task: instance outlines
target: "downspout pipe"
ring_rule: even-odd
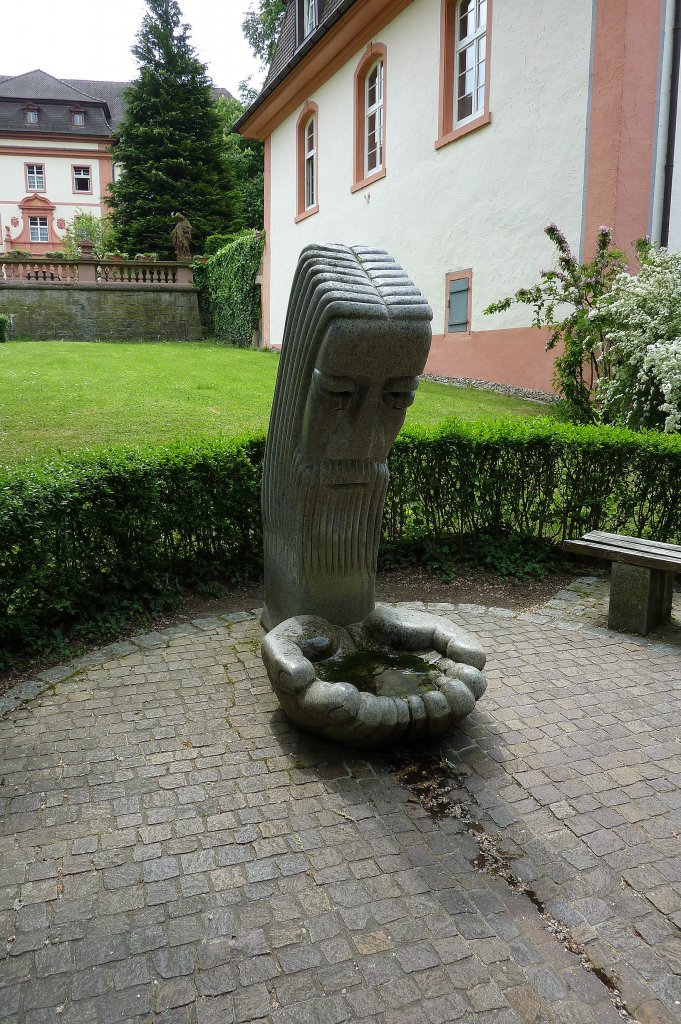
[[[672,197],[672,187],[674,166],[678,100],[681,59],[681,0],[675,0],[674,24],[672,42],[672,61],[667,133],[667,149],[664,176],[664,189],[660,243],[662,247],[668,247]]]

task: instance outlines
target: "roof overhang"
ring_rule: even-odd
[[[345,0],[338,8],[298,50],[292,60],[273,81],[268,84],[256,100],[235,124],[233,128],[245,137],[265,140],[278,125],[307,100],[312,93],[347,62],[361,47],[372,40],[373,36],[410,4],[412,0]]]

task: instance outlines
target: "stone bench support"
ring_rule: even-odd
[[[608,621],[609,628],[619,631],[626,631],[645,636],[658,626],[664,623],[671,616],[674,580],[674,573],[614,561],[612,567]]]

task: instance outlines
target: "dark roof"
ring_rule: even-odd
[[[124,110],[123,91],[132,83],[110,81],[58,79],[40,70],[36,70],[17,76],[0,75],[0,132],[17,131],[33,131],[37,134],[99,135],[109,137],[114,133],[122,118]],[[27,102],[33,102],[40,106],[39,124],[25,125],[22,105]],[[85,109],[86,122],[84,127],[78,128],[72,125],[71,109],[74,105]],[[214,98],[232,98],[228,90],[221,88],[212,88]]]
[[[0,98],[13,98],[25,101],[57,101],[75,104],[82,104],[88,102],[97,102],[98,98],[44,72],[40,68],[14,77],[3,77],[0,92]]]
[[[115,128],[122,119],[123,111],[123,90],[129,86],[131,82],[80,80],[64,79],[65,84],[90,94],[105,102],[109,109],[111,123]]]
[[[288,0],[287,6],[272,62],[268,71],[262,91],[254,102],[236,123],[234,129],[239,128],[313,48],[335,23],[341,19],[358,0],[320,0],[321,8],[320,22],[317,27],[300,46],[296,48],[296,0]]]

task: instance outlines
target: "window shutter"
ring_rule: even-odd
[[[470,282],[468,278],[458,278],[450,281],[449,296],[448,329],[448,333],[465,332],[468,328],[468,303]]]

